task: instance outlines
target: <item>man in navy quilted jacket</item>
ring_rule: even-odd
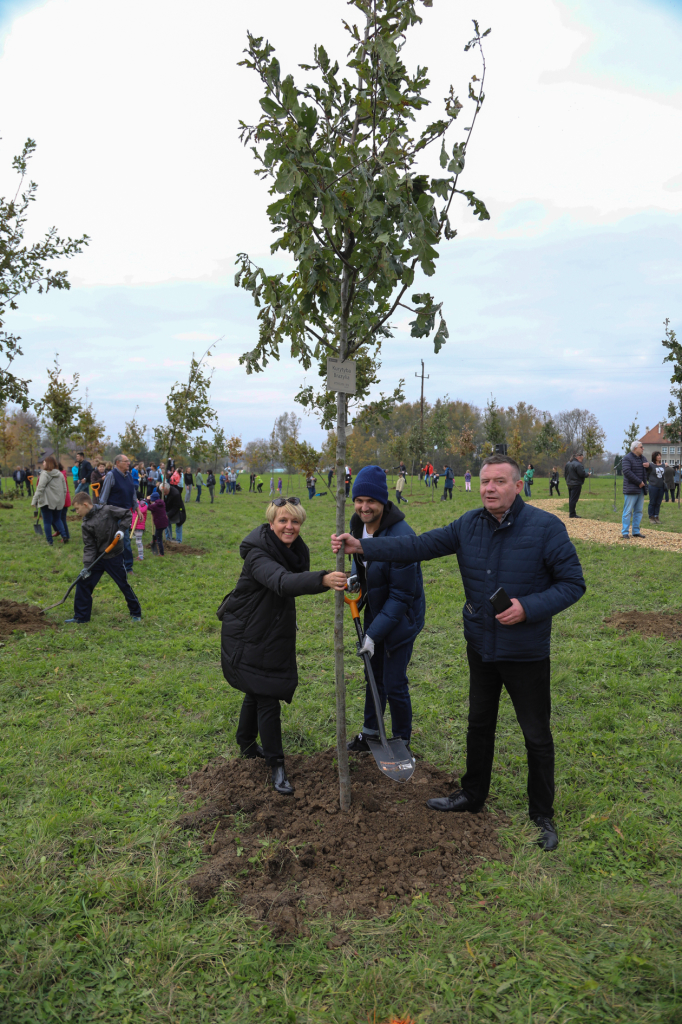
[[[466,596],[463,612],[470,676],[466,772],[461,781],[462,788],[447,797],[428,800],[428,806],[437,811],[481,811],[488,795],[493,761],[496,725],[502,686],[507,689],[524,736],[527,751],[529,814],[540,830],[539,844],[546,850],[555,850],[559,839],[553,822],[554,776],[554,747],[550,724],[550,643],[552,616],[572,605],[584,594],[586,587],[580,563],[563,523],[555,516],[525,503],[520,496],[523,484],[517,463],[509,457],[494,455],[482,462],[479,485],[484,508],[470,511],[447,526],[418,536],[391,538],[372,537],[359,540],[348,534],[332,537],[332,550],[363,555],[365,561],[419,562],[456,553]],[[502,586],[512,602],[510,607],[497,615],[489,599]]]

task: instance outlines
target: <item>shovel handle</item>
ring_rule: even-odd
[[[362,597],[362,591],[359,591],[356,597],[352,598],[345,594],[344,595],[344,601],[350,606],[352,618],[355,620],[359,620],[360,614],[358,604]]]
[[[102,554],[106,554],[110,552],[115,548],[119,541],[124,536],[123,531],[117,531],[113,540],[105,550]]]
[[[380,740],[384,749],[390,753],[385,730],[379,695],[371,664],[370,655],[366,652],[362,655],[375,709],[375,713],[377,718]],[[358,637],[359,645],[363,644],[364,636],[360,620],[360,615],[358,604],[362,597],[361,589],[355,598],[351,598],[344,594],[344,601],[349,605]]]

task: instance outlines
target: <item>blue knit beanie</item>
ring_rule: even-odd
[[[160,498],[160,493],[155,488],[150,495],[150,500],[153,501],[158,501]]]
[[[355,478],[353,489],[353,500],[357,497],[367,497],[375,499],[384,505],[388,504],[388,491],[385,472],[380,466],[371,465],[362,468]]]

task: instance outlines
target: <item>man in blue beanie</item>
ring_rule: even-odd
[[[425,600],[420,563],[371,562],[368,566],[359,554],[354,561],[354,570],[358,575],[365,600],[364,643],[358,653],[369,652],[383,711],[387,700],[390,708],[393,736],[401,738],[409,745],[412,727],[412,712],[407,671],[415,639],[424,626]],[[353,494],[355,512],[350,521],[350,534],[359,540],[369,537],[402,538],[415,535],[405,520],[405,514],[389,501],[385,470],[372,464],[360,470],[354,481]],[[367,684],[363,729],[348,745],[349,750],[357,753],[369,751],[367,738],[376,739],[380,733],[370,689]]]

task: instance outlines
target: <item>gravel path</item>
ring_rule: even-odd
[[[529,502],[537,507],[553,513],[565,523],[570,536],[583,540],[589,540],[604,544],[631,546],[639,546],[682,553],[682,534],[666,532],[661,529],[652,527],[643,520],[642,524],[644,536],[640,541],[624,540],[621,535],[621,527],[619,523],[604,522],[587,518],[569,519],[566,500],[553,498]],[[589,503],[590,499],[581,499],[581,510]]]

